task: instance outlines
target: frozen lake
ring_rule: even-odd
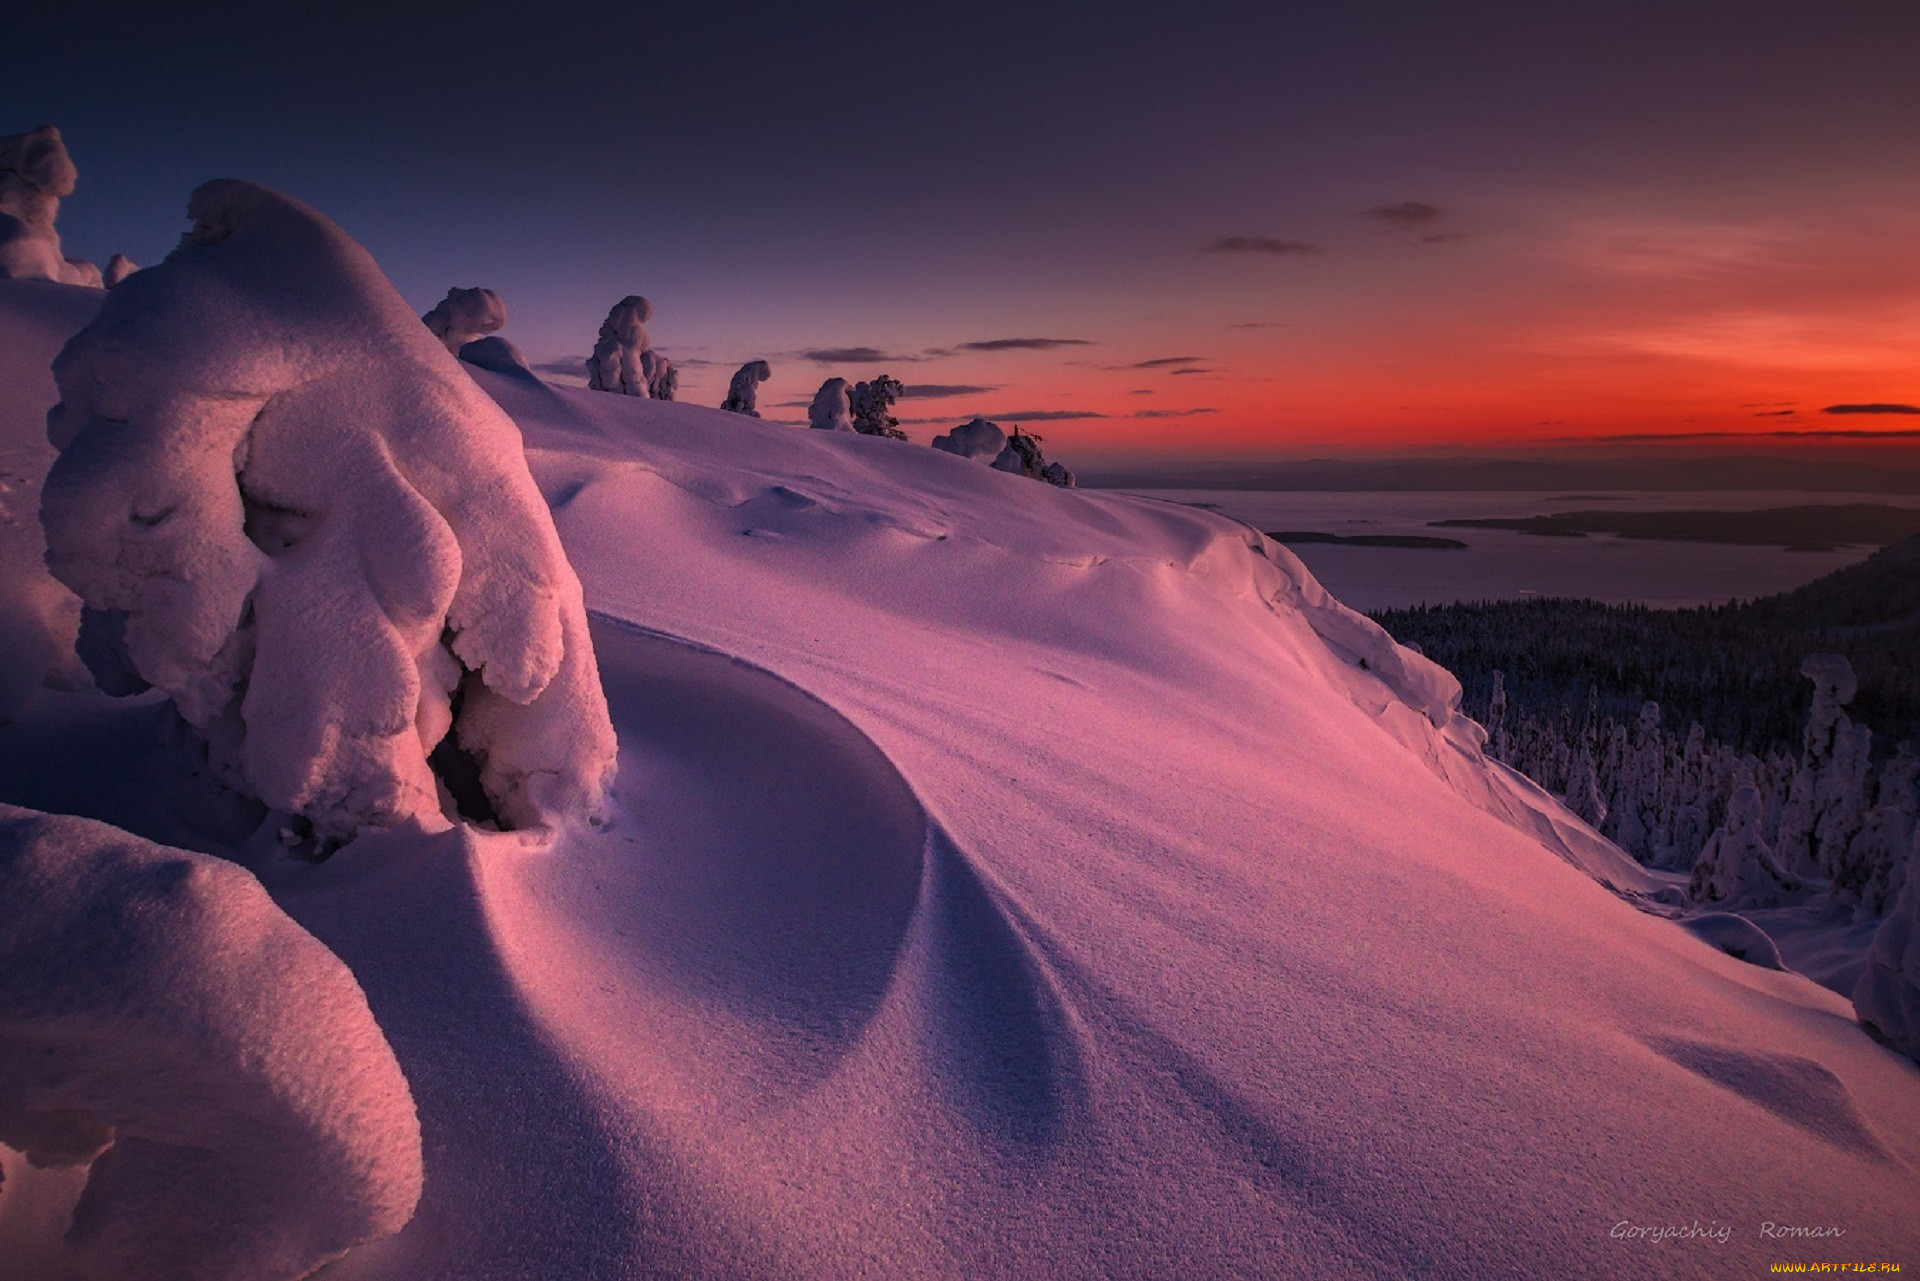
[[[1574,597],[1666,607],[1712,604],[1787,591],[1862,559],[1875,549],[1861,546],[1819,552],[1700,542],[1637,540],[1601,535],[1576,538],[1545,537],[1508,530],[1428,527],[1431,521],[1454,518],[1523,517],[1575,510],[1743,510],[1861,502],[1920,508],[1920,497],[1792,492],[1450,491],[1382,492],[1144,490],[1125,491],[1168,501],[1209,507],[1266,531],[1298,530],[1347,535],[1392,534],[1448,537],[1469,544],[1465,550],[1385,548],[1306,544],[1292,548],[1330,591],[1351,607],[1362,610],[1537,595]]]

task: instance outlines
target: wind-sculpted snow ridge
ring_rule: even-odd
[[[0,1194],[56,1196],[74,1182],[34,1171],[90,1166],[77,1202],[46,1218],[56,1232],[34,1239],[14,1217],[0,1246],[0,1274],[107,1281],[189,1276],[210,1281],[274,1281],[305,1276],[349,1248],[399,1231],[412,1214],[423,1184],[420,1132],[408,1086],[352,975],[331,952],[282,914],[250,872],[224,861],[149,843],[103,824],[0,806],[0,1141],[26,1159],[9,1158]]]
[[[721,407],[725,411],[756,418],[761,417],[756,406],[758,386],[771,378],[771,368],[769,362],[762,360],[753,360],[745,363],[735,372],[731,379],[727,396]]]
[[[507,322],[506,306],[497,293],[489,289],[451,287],[445,298],[421,318],[428,328],[451,352],[458,355],[465,346],[495,332]]]
[[[460,346],[457,355],[462,361],[493,372],[530,379],[534,377],[526,358],[512,342],[496,335],[477,339]]]
[[[471,759],[491,810],[514,827],[593,811],[612,771],[615,747],[596,673],[580,589],[525,465],[517,431],[411,312],[361,248],[318,213],[262,187],[226,179],[197,189],[188,208],[194,226],[166,261],[125,279],[54,363],[62,400],[48,415],[48,435],[60,451],[41,498],[50,569],[92,608],[114,616],[133,670],[172,698],[237,789],[306,819],[326,844],[411,816],[439,822],[454,806],[427,759],[444,740]]]
[[[63,258],[55,221],[61,199],[72,193],[78,176],[57,128],[47,125],[27,133],[0,137],[0,278],[35,279],[96,287],[103,283],[100,271],[92,262]]]
[[[980,417],[975,417],[945,433],[936,435],[931,442],[932,448],[970,459],[983,459],[991,463],[1006,450],[1008,443],[1006,434],[997,424]]]

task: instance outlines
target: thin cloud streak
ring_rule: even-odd
[[[1202,247],[1203,252],[1217,254],[1253,254],[1273,256],[1314,256],[1324,252],[1321,248],[1310,243],[1257,236],[1235,236],[1215,239]]]

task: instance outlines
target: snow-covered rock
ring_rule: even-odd
[[[421,318],[428,328],[443,343],[450,353],[459,354],[463,347],[500,329],[506,322],[507,314],[504,302],[495,291],[477,287],[469,288],[451,287],[445,298]]]
[[[0,1249],[35,1277],[110,1281],[184,1277],[215,1281],[271,1281],[304,1276],[349,1248],[400,1230],[412,1214],[423,1184],[420,1130],[407,1083],[352,974],[330,951],[276,908],[254,875],[231,863],[147,842],[105,824],[0,805],[0,1141],[39,1168],[92,1165],[62,1240],[7,1238]]]
[[[166,261],[125,279],[54,363],[62,400],[48,415],[48,434],[60,451],[41,498],[50,569],[94,609],[122,611],[127,657],[206,737],[234,787],[308,819],[324,841],[413,816],[437,820],[450,805],[426,758],[448,734],[474,760],[494,811],[515,827],[596,808],[612,770],[615,746],[597,676],[580,589],[525,463],[518,431],[413,315],[362,248],[315,211],[260,186],[223,179],[193,193],[193,228]]]
[[[1007,435],[998,425],[981,417],[975,417],[946,433],[936,435],[931,442],[932,448],[970,459],[984,459],[990,462],[998,458],[1007,446]]]
[[[850,384],[846,378],[834,377],[826,380],[815,394],[808,411],[810,429],[851,432],[855,430],[851,413],[849,400]]]
[[[615,304],[601,326],[594,350],[587,363],[589,387],[594,390],[644,397],[650,396],[649,379],[644,356],[651,348],[645,324],[653,314],[652,304],[644,296],[630,295]]]
[[[756,418],[760,416],[757,409],[757,387],[771,378],[771,366],[766,360],[753,360],[745,363],[735,372],[731,379],[727,396],[721,408],[726,411]]]
[[[63,257],[55,221],[61,199],[73,191],[78,175],[57,128],[48,125],[29,132],[0,138],[0,278],[37,279],[95,287],[102,286],[101,272],[93,263]]]

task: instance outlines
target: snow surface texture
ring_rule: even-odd
[[[808,409],[809,427],[816,430],[852,432],[854,428],[850,406],[850,385],[845,378],[835,377],[826,380],[816,393]]]
[[[721,408],[726,411],[756,418],[760,417],[757,408],[757,387],[771,378],[771,366],[766,360],[754,360],[745,363],[732,375],[727,396]]]
[[[1908,858],[1909,873],[1897,901],[1874,935],[1863,974],[1852,996],[1860,1019],[1889,1045],[1920,1061],[1920,885],[1912,870],[1920,867],[1920,830],[1916,830]]]
[[[935,436],[931,442],[932,448],[970,459],[983,459],[992,464],[1007,448],[1007,436],[999,426],[983,418],[976,417],[946,433]]]
[[[353,976],[333,954],[276,908],[254,875],[231,863],[150,843],[102,823],[0,806],[0,1143],[38,1168],[92,1166],[62,1236],[36,1240],[6,1232],[0,1275],[40,1281],[170,1278],[257,1281],[302,1277],[349,1248],[400,1230],[412,1214],[422,1188],[421,1135],[408,1085]],[[17,1158],[8,1157],[7,1183],[37,1181]]]
[[[678,381],[670,360],[652,350],[645,324],[653,315],[652,304],[644,297],[631,294],[615,305],[602,325],[593,353],[588,362],[589,388],[633,396],[672,400]]]
[[[500,819],[519,827],[597,808],[615,753],[578,585],[525,465],[517,431],[410,312],[362,249],[312,209],[255,185],[225,179],[199,188],[188,207],[194,226],[167,261],[125,279],[54,363],[62,400],[48,415],[48,434],[60,452],[42,494],[51,570],[94,609],[118,614],[130,665],[204,735],[232,785],[276,808],[303,815],[324,842],[411,816],[437,820],[450,805],[426,759],[448,733],[479,763],[480,782]]]
[[[707,408],[545,386],[476,369],[471,376],[512,415],[594,609],[595,645],[625,758],[606,827],[542,834],[396,828],[363,836],[318,865],[290,858],[255,863],[279,904],[351,965],[409,1078],[432,1174],[409,1228],[332,1264],[329,1281],[500,1277],[1678,1277],[1762,1275],[1773,1259],[1832,1259],[1831,1243],[1759,1240],[1762,1218],[1836,1224],[1864,1259],[1920,1254],[1920,1074],[1861,1030],[1845,997],[1736,958],[1620,898],[1670,888],[1524,780],[1486,761],[1453,679],[1329,597],[1297,559],[1248,528],[1192,507],[1047,486],[848,432],[796,431]],[[40,791],[75,809],[115,801],[133,828],[169,789],[136,700],[48,693],[0,737],[0,796]],[[1725,1244],[1610,1239],[1611,1227],[1718,1216],[1737,1225]],[[33,320],[0,288],[0,337]]]
[[[429,330],[442,341],[449,352],[458,355],[466,345],[495,332],[505,324],[507,317],[505,304],[496,292],[487,289],[451,287],[445,298],[421,318]]]
[[[94,287],[103,285],[100,270],[90,262],[63,258],[55,222],[60,200],[73,191],[78,175],[57,129],[49,125],[27,133],[0,137],[0,278],[37,279]]]

